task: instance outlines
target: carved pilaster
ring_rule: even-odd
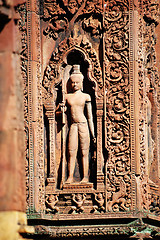
[[[54,103],[49,104],[45,105],[46,111],[46,115],[49,121],[49,135],[50,151],[50,155],[49,174],[49,178],[47,180],[48,184],[53,183],[54,191],[55,189],[55,180],[56,176],[55,167],[56,163],[55,165],[55,107]]]
[[[103,169],[104,163],[103,150],[102,142],[102,138],[103,128],[102,128],[104,113],[103,109],[104,109],[103,103],[103,99],[98,99],[97,102],[97,189],[100,190],[100,189],[104,190],[104,173],[102,169]]]

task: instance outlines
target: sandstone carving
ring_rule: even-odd
[[[45,202],[47,207],[46,210],[47,214],[49,212],[55,213],[59,211],[59,208],[55,206],[57,204],[58,200],[58,196],[56,195],[51,195],[47,196],[47,197]]]
[[[72,200],[75,205],[76,206],[72,206],[71,208],[71,212],[74,213],[74,212],[78,213],[82,213],[84,210],[83,204],[86,198],[85,194],[81,194],[77,193],[79,194],[73,194],[72,199]]]
[[[94,128],[92,115],[91,102],[91,98],[89,95],[82,92],[83,75],[80,71],[80,65],[73,65],[73,71],[70,77],[71,89],[72,93],[66,94],[66,105],[69,113],[68,116],[70,124],[69,128],[68,147],[69,156],[68,161],[68,178],[66,183],[73,183],[73,177],[75,165],[78,149],[78,144],[80,147],[80,153],[82,172],[82,178],[81,182],[89,182],[88,176],[88,172],[89,160],[88,162],[90,141],[89,130],[90,128],[91,136],[94,142],[96,141],[94,132]],[[87,113],[85,118],[84,111],[85,106]]]
[[[93,206],[93,210],[91,211],[96,212],[94,211],[104,212],[105,211],[104,202],[104,197],[102,193],[98,193],[96,194],[95,195],[95,201],[97,205],[95,205]]]
[[[27,15],[25,3],[17,8],[21,14],[18,23],[22,34],[22,45],[21,62],[24,84],[24,107],[26,146],[25,150],[26,160],[27,209],[30,215],[38,214],[46,219],[54,221],[67,219],[73,222],[85,219],[96,221],[100,219],[131,219],[141,215],[145,218],[147,216],[157,220],[159,216],[159,150],[160,92],[158,71],[156,64],[155,44],[156,44],[155,30],[158,23],[158,1],[100,0],[44,0],[39,2],[40,6],[27,4],[28,13]],[[73,231],[74,236],[83,236],[83,232],[93,235],[94,230],[88,226],[87,230],[82,229]],[[69,236],[72,232],[72,226],[69,234],[64,226],[61,231],[52,229],[52,234]],[[113,230],[104,228],[100,231],[103,235],[113,234]],[[116,231],[123,232],[121,225]],[[36,28],[35,38],[31,36]],[[45,226],[48,232],[52,228]]]

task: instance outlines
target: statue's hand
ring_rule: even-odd
[[[65,105],[65,103],[61,102],[63,103],[59,103],[60,108],[61,112],[66,112],[67,108]]]

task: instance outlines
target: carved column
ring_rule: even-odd
[[[136,175],[140,175],[140,149],[139,124],[139,113],[140,109],[139,94],[139,90],[138,71],[138,13],[136,6],[135,8],[133,12],[133,27],[132,31],[133,37],[133,53],[134,51],[133,60],[133,78],[134,83],[133,87],[134,97],[134,111],[135,133],[135,150],[136,148],[135,155],[135,169]],[[135,2],[135,7],[136,5],[136,3]]]
[[[55,183],[56,175],[55,168],[56,170],[55,161],[55,105],[52,101],[52,103],[46,105],[46,114],[49,121],[49,137],[50,153],[50,162],[49,167],[50,165],[49,174],[49,178],[47,178],[47,180],[48,184],[52,183],[53,188],[55,191]]]
[[[99,99],[98,101],[97,99],[97,189],[100,190],[100,189],[103,190],[104,188],[104,174],[102,170],[104,162],[103,154],[102,149],[102,136],[103,128],[102,130],[103,113],[103,99]]]
[[[27,3],[27,52],[28,62],[27,66],[28,92],[28,115],[29,147],[29,163],[28,163],[30,171],[29,178],[29,192],[30,196],[29,209],[31,212],[38,211],[42,210],[44,205],[44,170],[43,172],[44,167],[44,163],[43,142],[43,130],[41,126],[43,117],[43,108],[41,102],[42,100],[40,96],[41,94],[41,53],[40,46],[41,42],[40,35],[40,17],[39,0],[28,0]]]

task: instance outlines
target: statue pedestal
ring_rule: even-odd
[[[63,189],[67,190],[82,189],[93,189],[93,183],[87,182],[89,183],[84,183],[78,182],[76,183],[66,183],[63,185]]]

